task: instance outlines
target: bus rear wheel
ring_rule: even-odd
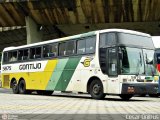
[[[159,97],[159,94],[149,94],[150,97]]]
[[[19,83],[18,87],[19,89],[19,93],[22,94],[26,94],[27,92],[26,88],[26,84],[24,80],[21,80]]]
[[[16,80],[15,80],[11,83],[11,87],[14,94],[18,94],[19,92],[18,85]]]
[[[44,95],[52,95],[53,91],[44,91]]]
[[[121,99],[127,101],[133,97],[133,95],[131,94],[120,94]]]
[[[91,97],[98,100],[103,99],[104,99],[105,95],[103,92],[103,86],[100,80],[96,79],[92,81],[90,85],[90,89],[89,90],[91,91],[89,91],[91,95]]]

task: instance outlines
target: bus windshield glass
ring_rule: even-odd
[[[120,66],[122,75],[123,74],[143,74],[144,72],[144,64],[143,59],[142,50],[138,48],[122,47],[121,46],[122,58],[120,61]]]
[[[124,47],[120,47],[120,48],[122,55],[122,59],[120,61],[121,74],[134,74],[138,75],[141,74],[139,75],[145,74],[151,76],[155,75],[157,74],[154,64],[154,50],[149,50],[143,49],[143,50],[139,48]]]
[[[157,75],[157,72],[155,68],[154,57],[154,50],[151,50],[143,49],[144,56],[145,66],[145,71],[146,75]]]

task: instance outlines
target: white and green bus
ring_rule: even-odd
[[[123,99],[128,100],[135,94],[156,94],[157,90],[158,84],[154,76],[156,75],[154,63],[154,46],[150,35],[143,33],[129,30],[117,29],[108,29],[104,30],[100,30],[58,39],[51,40],[27,45],[16,47],[9,47],[4,49],[2,55],[1,67],[2,77],[2,88],[12,88],[14,94],[22,94],[29,93],[35,91],[39,94],[51,95],[55,91],[68,91],[88,93],[95,99],[103,99],[105,95],[110,94],[119,95]]]

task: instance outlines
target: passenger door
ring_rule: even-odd
[[[108,70],[108,84],[107,89],[108,87],[108,93],[118,94],[119,92],[119,86],[118,71],[118,55],[117,48],[115,47],[110,47],[112,48],[107,48],[107,64],[108,68],[107,66]]]

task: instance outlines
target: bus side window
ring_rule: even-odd
[[[8,61],[8,54],[9,53],[5,52],[3,54],[3,63],[7,63]]]
[[[18,53],[18,60],[21,60],[19,61],[23,60],[23,50],[19,50]]]
[[[43,46],[43,57],[45,58],[47,58],[50,57],[48,58],[52,57],[50,58],[55,57],[57,56],[57,50],[58,44],[56,43],[57,44],[52,44]]]
[[[75,54],[76,46],[76,42],[74,41],[70,41],[66,42],[66,55],[71,55]]]
[[[25,49],[24,52],[23,56],[23,60],[28,60],[29,56],[29,49]]]
[[[9,62],[13,62],[17,61],[17,51],[12,51],[14,52],[9,52],[8,54]]]
[[[78,40],[77,43],[77,54],[84,54],[85,52],[85,40]]]
[[[36,50],[35,58],[41,58],[41,47],[37,47]]]
[[[114,33],[104,33],[100,34],[100,48],[108,47],[111,46],[116,45],[116,34]]]
[[[58,44],[56,43],[51,45],[51,50],[49,54],[49,57],[56,57],[57,56],[57,52]]]
[[[65,56],[66,54],[66,43],[60,43],[59,46],[59,55],[61,56]]]
[[[51,46],[50,45],[47,45],[43,46],[43,57],[45,58],[49,57],[50,49]]]
[[[86,39],[86,53],[94,53],[95,52],[96,38],[97,37],[89,37],[87,38]]]
[[[30,59],[35,59],[35,48],[30,48]]]

